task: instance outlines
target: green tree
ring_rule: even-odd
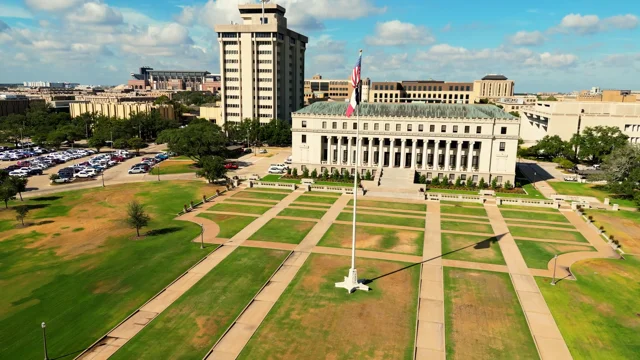
[[[455,182],[455,186],[457,187],[461,187],[462,185],[462,181],[461,177],[458,177]]]
[[[150,220],[149,215],[145,211],[144,206],[135,200],[133,200],[128,204],[127,209],[127,217],[126,221],[129,226],[136,229],[137,237],[140,237],[140,229],[147,226]]]
[[[147,145],[146,144],[142,139],[138,137],[130,138],[127,142],[129,148],[135,150],[137,155],[139,155],[139,152],[141,148],[142,148]]]
[[[327,180],[329,177],[329,173],[328,169],[325,168],[325,169],[322,174],[322,178],[323,180]]]
[[[619,127],[603,126],[597,126],[595,127],[588,127],[583,130],[580,136],[582,140],[579,145],[579,154],[580,158],[595,164],[600,163],[604,157],[612,153],[613,150],[617,148],[624,147],[628,142],[628,136],[622,133]]]
[[[337,181],[338,180],[340,179],[340,174],[338,170],[336,168],[332,174],[332,179]]]
[[[218,156],[207,156],[201,159],[201,169],[197,171],[197,175],[206,179],[210,183],[225,176],[227,170],[226,170],[223,158]]]
[[[205,120],[194,120],[187,126],[181,129],[176,129],[164,130],[157,139],[157,143],[167,143],[169,150],[188,157],[199,163],[201,158],[208,156],[220,156],[224,154],[226,150],[225,144],[226,139],[220,127],[212,123]]]
[[[308,168],[304,167],[306,168],[303,171],[303,175],[302,173],[303,178],[309,178],[309,172]]]
[[[499,189],[498,188],[497,178],[495,176],[491,182],[491,188],[495,190],[495,189]]]
[[[433,178],[431,182],[431,185],[438,186],[440,185],[440,178],[437,176]]]
[[[7,181],[3,181],[5,182],[0,183],[0,198],[5,204],[5,208],[8,208],[8,203],[10,200],[14,200],[17,193],[15,189],[12,184],[11,184]]]
[[[23,227],[25,226],[24,221],[29,211],[28,207],[24,205],[20,206],[13,207],[16,213],[16,220],[21,222],[21,223]]]
[[[365,174],[365,180],[367,181],[371,181],[372,179],[372,174],[370,170],[367,170]]]
[[[59,130],[55,130],[46,137],[46,141],[48,145],[58,149],[60,148],[62,143],[66,140],[66,136],[63,131]]]
[[[426,184],[427,179],[425,174],[421,174],[419,178],[419,183],[422,184]]]
[[[468,177],[466,181],[466,187],[469,188],[473,188],[474,186],[474,185],[473,181],[471,177]]]
[[[100,152],[100,149],[106,145],[105,139],[100,135],[94,135],[94,136],[88,139],[87,143],[90,147],[95,148],[98,153]]]
[[[350,176],[348,171],[346,170],[344,170],[342,174],[342,181],[345,182],[349,182],[350,180]]]
[[[547,135],[538,142],[535,147],[538,153],[550,160],[559,156],[567,154],[568,149],[568,144],[561,139],[558,135],[552,136]]]
[[[125,139],[116,139],[113,143],[112,147],[113,146],[116,149],[129,149],[128,141]]]
[[[28,180],[27,178],[19,177],[11,177],[10,175],[6,181],[12,186],[17,194],[19,194],[20,200],[20,201],[24,201],[23,200],[21,193],[26,191],[27,183],[28,185]]]
[[[314,179],[316,179],[318,177],[318,173],[316,169],[314,169],[311,173],[311,177]]]
[[[626,144],[627,145],[615,149],[610,155],[606,156],[602,164],[603,176],[597,176],[592,180],[607,180],[609,190],[613,193],[635,200],[640,208],[640,148],[638,145]]]
[[[566,170],[573,169],[575,165],[572,161],[562,158],[564,159],[560,159],[559,163],[558,163],[560,167]]]
[[[479,181],[478,186],[481,189],[486,189],[487,185],[485,180],[482,176]]]
[[[503,106],[498,104],[498,105],[495,106],[498,107],[500,109],[504,109],[504,107]]]
[[[520,118],[520,115],[518,111],[512,111],[510,112],[509,113],[509,114],[517,118]]]
[[[509,180],[507,180],[504,185],[504,188],[507,190],[509,190],[513,188],[513,186]]]
[[[298,172],[297,168],[293,168],[292,171],[292,176],[295,178],[299,177],[298,176]]]

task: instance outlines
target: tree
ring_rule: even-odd
[[[329,173],[328,169],[325,168],[325,169],[322,174],[322,178],[323,180],[327,180],[329,177]]]
[[[8,203],[10,200],[14,200],[17,193],[15,189],[12,184],[11,184],[7,181],[5,181],[0,184],[0,199],[2,199],[3,200],[5,204],[5,208],[8,208]]]
[[[602,164],[602,169],[605,175],[597,177],[593,180],[607,180],[609,190],[614,193],[625,197],[634,199],[640,207],[640,147],[637,145],[628,144],[624,146],[616,149],[608,156],[604,160]]]
[[[431,182],[431,185],[437,186],[440,185],[440,180],[438,176],[437,176],[433,178]]]
[[[113,148],[118,149],[127,149],[129,148],[127,140],[122,138],[120,139],[116,139],[113,143]]]
[[[338,170],[336,169],[335,169],[331,176],[333,180],[337,180],[336,181],[340,179],[340,174]]]
[[[293,168],[292,171],[292,176],[294,177],[298,177],[298,172],[297,168]]]
[[[59,149],[62,143],[66,140],[66,136],[63,131],[59,130],[57,130],[48,134],[46,138],[46,141],[48,145],[57,149]]]
[[[372,179],[372,174],[370,170],[367,170],[365,174],[364,180],[365,179],[367,181],[371,181]]]
[[[27,178],[19,177],[9,177],[6,181],[12,186],[17,194],[19,194],[20,200],[20,201],[24,201],[23,200],[21,193],[26,191],[28,180]]]
[[[90,147],[95,148],[97,153],[99,153],[101,148],[105,146],[106,146],[106,142],[104,138],[103,138],[99,135],[94,135],[94,136],[88,139],[87,143]]]
[[[507,180],[504,185],[504,188],[507,190],[509,190],[513,188],[513,186],[509,180]]]
[[[504,109],[504,106],[502,105],[498,105],[500,104],[496,105],[499,109]]]
[[[139,137],[135,137],[130,139],[127,141],[128,146],[130,149],[134,149],[139,156],[139,150],[145,146],[146,145],[144,141],[140,138]]]
[[[170,151],[186,156],[199,163],[202,158],[208,156],[219,156],[223,155],[226,149],[226,138],[220,127],[206,120],[194,120],[186,127],[179,129],[171,129],[162,131],[157,139],[156,143],[167,143]]]
[[[579,154],[580,158],[589,161],[594,164],[600,163],[604,157],[612,153],[613,150],[617,148],[624,147],[628,142],[628,136],[622,133],[619,127],[601,126],[597,126],[595,127],[588,127],[583,130],[580,136],[582,141],[579,144]]]
[[[461,187],[462,185],[462,181],[461,177],[458,177],[455,182],[455,186],[457,187]]]
[[[561,139],[559,135],[551,136],[547,135],[540,140],[535,146],[535,150],[540,154],[550,160],[559,156],[567,154],[568,148],[568,144]]]
[[[518,111],[512,111],[508,113],[517,118],[520,118],[520,115]]]
[[[304,167],[306,168],[303,171],[303,175],[302,173],[303,178],[309,178],[309,172],[308,168]]]
[[[567,159],[561,158],[558,163],[560,167],[566,170],[571,169],[573,169],[575,165],[573,162]]]
[[[427,179],[425,174],[421,174],[418,179],[419,184],[426,184],[426,181]]]
[[[471,177],[469,177],[466,181],[466,187],[469,188],[473,188],[474,186],[474,185],[473,181]]]
[[[494,190],[498,188],[497,179],[495,176],[491,182],[491,188],[494,189]]]
[[[22,206],[18,206],[14,207],[14,209],[16,213],[16,220],[20,221],[23,227],[24,227],[24,220],[27,215],[29,211],[29,209],[27,206],[23,205]]]
[[[126,221],[129,226],[136,229],[137,237],[140,237],[140,229],[147,226],[151,218],[146,213],[143,205],[134,200],[128,204],[127,209],[127,217]]]
[[[314,169],[311,173],[311,177],[314,179],[316,179],[318,177],[318,173],[316,169]]]
[[[342,174],[342,180],[345,182],[349,182],[350,180],[350,176],[348,171],[346,170],[344,170]]]
[[[488,104],[489,102],[490,101],[486,98],[483,98],[479,99],[478,103],[481,104]]]
[[[482,177],[481,176],[479,183],[478,182],[478,186],[480,189],[484,189],[488,186],[487,185],[484,178]]]
[[[206,179],[210,183],[216,180],[224,177],[227,171],[224,165],[224,158],[217,156],[208,156],[201,159],[201,169],[197,171],[197,175]]]

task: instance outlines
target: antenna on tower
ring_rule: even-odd
[[[267,3],[271,1],[269,0],[260,0],[260,1],[262,4],[262,11],[261,24],[264,24],[265,8],[265,3]]]

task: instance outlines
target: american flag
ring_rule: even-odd
[[[346,115],[347,117],[351,117],[351,116],[360,102],[360,91],[361,71],[361,67],[362,51],[360,51],[359,57],[357,62],[353,70],[351,77],[351,83],[353,91],[347,110]]]

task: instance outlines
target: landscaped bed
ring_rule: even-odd
[[[547,269],[549,261],[551,261],[555,255],[559,255],[572,252],[595,251],[594,247],[588,246],[574,245],[555,243],[542,242],[522,240],[515,240],[526,263],[529,268],[543,269]]]
[[[443,259],[457,260],[479,262],[493,264],[506,265],[496,237],[478,236],[465,235],[442,233],[442,249]]]
[[[219,238],[230,239],[256,219],[255,217],[221,214],[216,214],[212,213],[202,212],[197,216],[214,221],[220,228],[220,233],[216,236]]]
[[[281,219],[276,218],[271,220],[250,237],[251,240],[286,243],[293,244],[299,244],[316,224],[316,222]]]
[[[576,231],[564,231],[560,229],[555,230],[547,229],[531,228],[515,226],[509,226],[510,232],[514,238],[522,237],[539,239],[546,240],[560,240],[582,242],[588,242],[586,238],[580,233]]]
[[[184,358],[201,359],[222,335],[226,329],[266,282],[289,253],[284,251],[240,247],[234,251],[163,312],[140,332],[115,353],[112,359],[153,359]]]
[[[584,215],[593,216],[595,227],[603,227],[607,236],[613,236],[614,239],[619,241],[623,249],[626,253],[630,253],[640,255],[640,212],[621,211],[615,212],[611,211],[593,210],[586,210]]]
[[[425,220],[417,218],[408,218],[396,216],[368,215],[370,214],[357,214],[357,222],[374,224],[378,224],[400,226],[410,227],[417,228],[425,228]],[[353,214],[349,212],[343,212],[338,216],[337,220],[342,221],[352,221],[353,217]]]
[[[610,198],[612,204],[618,204],[621,206],[637,208],[637,204],[631,199],[622,198],[614,194],[612,194],[602,185],[577,183],[575,182],[555,182],[549,181],[548,184],[559,194],[573,196],[583,196],[594,197],[603,202],[605,198]]]
[[[367,250],[400,253],[415,255],[422,255],[422,251],[424,240],[424,231],[403,230],[362,226],[357,228],[356,239],[356,246],[358,249]],[[333,224],[325,234],[318,244],[320,246],[344,248],[351,248],[352,244],[352,226],[343,224]]]
[[[390,209],[397,210],[405,210],[426,212],[426,204],[419,204],[396,202],[386,202],[366,200],[357,200],[358,207],[367,207],[376,208],[382,210]],[[347,205],[353,206],[353,200],[350,200]]]
[[[444,284],[446,347],[447,359],[461,360],[474,359],[503,359],[508,360],[519,359],[526,360],[540,358],[517,297],[508,274],[444,267]]]
[[[554,286],[550,286],[551,278],[536,278],[538,285],[569,348],[574,359],[637,359],[639,351],[639,347],[640,311],[640,281],[640,260],[634,256],[626,256],[626,260],[593,259],[581,261],[572,266],[572,271],[579,281],[560,281]]]
[[[409,264],[369,259],[357,259],[358,275],[364,279],[378,279],[369,284],[373,291],[348,294],[345,289],[336,288],[334,283],[343,280],[350,266],[348,257],[312,254],[280,298],[242,352],[238,359],[404,359],[409,360],[413,358],[420,266],[415,266],[396,272]]]

